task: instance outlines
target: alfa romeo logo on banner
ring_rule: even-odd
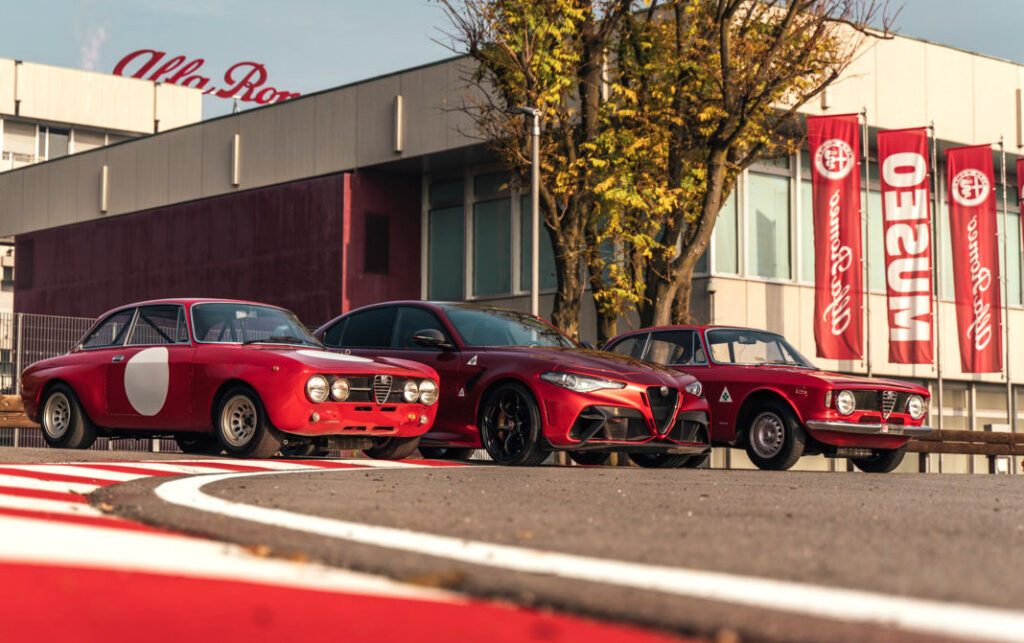
[[[950,192],[956,202],[966,207],[974,207],[979,205],[987,199],[991,190],[990,182],[983,172],[975,169],[966,169],[957,173],[952,180]]]
[[[852,149],[847,142],[837,139],[830,139],[821,144],[815,156],[815,165],[819,173],[830,180],[840,180],[846,177],[855,165],[856,158]]]

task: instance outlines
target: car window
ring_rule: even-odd
[[[390,340],[395,311],[395,307],[386,306],[355,313],[349,316],[341,341],[340,345],[348,347],[385,348],[390,345]]]
[[[650,361],[661,364],[678,365],[706,363],[706,358],[697,330],[673,330],[653,333],[647,358]]]
[[[464,343],[469,346],[539,346],[573,348],[577,345],[557,329],[540,320],[519,312],[495,308],[480,308],[458,305],[448,305],[447,316]]]
[[[323,335],[322,340],[325,345],[331,347],[337,347],[341,345],[341,339],[347,324],[348,318],[346,317],[327,329]]]
[[[120,345],[123,343],[135,312],[134,308],[117,312],[105,319],[82,343],[82,348],[95,348]]]
[[[431,311],[418,307],[399,307],[398,316],[393,338],[391,344],[392,348],[423,350],[442,350],[437,347],[425,347],[413,342],[413,334],[426,329],[434,329],[442,333],[448,343],[453,343],[440,321]]]
[[[809,368],[816,368],[781,336],[763,331],[740,329],[713,329],[707,331],[706,335],[712,359],[717,363],[750,365],[755,364],[783,364]]]
[[[609,348],[610,352],[639,359],[643,359],[643,355],[648,335],[646,334],[639,334],[626,337]]]
[[[179,305],[156,305],[140,307],[138,318],[127,342],[128,345],[163,345],[189,342],[184,314],[184,307]]]
[[[203,343],[261,343],[318,346],[322,346],[291,312],[270,306],[240,302],[205,302],[192,305],[193,332],[197,341]]]

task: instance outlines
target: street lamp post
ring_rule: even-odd
[[[531,287],[530,291],[531,305],[531,315],[539,316],[539,183],[540,169],[539,162],[540,110],[532,107],[519,106],[507,108],[506,112],[511,113],[532,116],[531,185]]]

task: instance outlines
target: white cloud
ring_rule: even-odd
[[[80,49],[80,67],[85,70],[94,71],[99,60],[103,43],[108,37],[106,30],[101,26],[94,30],[87,39]]]

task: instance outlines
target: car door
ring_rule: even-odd
[[[331,347],[337,347],[348,354],[372,358],[380,355],[382,351],[389,348],[396,310],[396,306],[378,306],[349,315],[324,334],[325,344]],[[328,338],[335,343],[327,343]]]
[[[604,350],[625,356],[632,357],[636,359],[643,359],[646,352],[647,343],[650,333],[638,333],[621,338],[616,342],[605,347]]]
[[[192,379],[194,351],[189,339],[183,305],[160,304],[139,307],[124,344],[112,357],[106,372],[106,387],[111,426],[126,428],[155,429],[173,429],[188,426],[193,414],[193,384]]]
[[[415,361],[430,366],[436,370],[440,379],[438,409],[432,435],[442,439],[457,439],[456,434],[461,435],[459,428],[465,424],[463,418],[467,397],[463,389],[465,384],[463,380],[464,370],[461,365],[460,352],[439,318],[430,310],[417,306],[399,306],[397,312],[391,346],[382,355]],[[428,329],[437,330],[445,337],[451,348],[425,347],[414,342],[413,336],[420,331]]]
[[[106,375],[109,365],[115,360],[123,360],[123,345],[136,313],[136,308],[128,308],[113,313],[99,323],[96,327],[82,342],[78,350],[83,356],[83,365],[76,384],[75,391],[87,414],[96,424],[105,427],[112,426],[107,396]]]

